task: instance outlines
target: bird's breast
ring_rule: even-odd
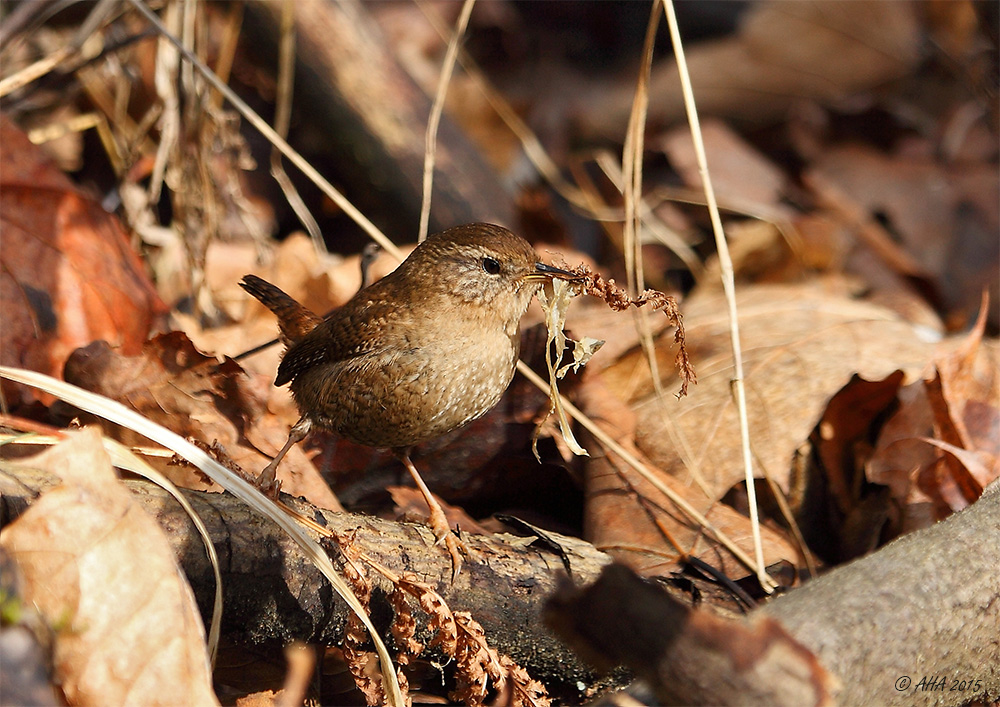
[[[347,360],[309,370],[293,381],[292,390],[301,411],[308,412],[314,422],[352,441],[374,447],[408,447],[443,435],[479,417],[496,405],[511,381],[518,354],[519,335],[516,324],[510,332],[506,326],[462,328],[453,326],[448,336],[430,336],[416,328],[375,350]]]

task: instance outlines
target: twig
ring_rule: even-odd
[[[659,0],[654,0],[643,46],[642,63],[630,113],[628,127],[623,147],[622,168],[624,177],[623,190],[625,214],[623,233],[623,249],[629,292],[634,297],[645,289],[641,236],[641,220],[639,202],[642,197],[642,179],[645,127],[649,98],[649,80],[659,18]],[[664,397],[648,313],[644,308],[636,308],[633,312],[633,317],[657,397],[661,402]]]

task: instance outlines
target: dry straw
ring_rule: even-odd
[[[739,429],[754,546],[756,570],[759,582],[764,589],[770,591],[778,586],[765,571],[754,480],[746,402],[743,367],[735,293],[734,272],[708,167],[706,154],[689,74],[672,0],[664,0],[664,6],[679,72],[685,108],[688,117],[698,165],[702,180],[720,261],[722,282],[727,303],[730,326],[730,335],[734,364],[734,376],[732,382],[739,418]]]

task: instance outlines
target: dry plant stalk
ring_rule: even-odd
[[[778,586],[768,575],[765,568],[753,472],[753,468],[741,345],[735,295],[735,283],[733,267],[710,175],[699,119],[676,16],[673,0],[663,0],[662,4],[667,18],[681,85],[685,108],[689,123],[699,171],[701,175],[719,258],[723,287],[728,305],[730,335],[734,365],[733,390],[739,417],[739,424],[747,493],[758,580],[761,586],[770,593]]]
[[[550,414],[556,414],[563,440],[573,454],[585,456],[589,454],[575,439],[563,399],[558,390],[558,381],[571,369],[575,371],[587,363],[604,342],[586,337],[578,341],[570,339],[564,333],[566,315],[571,298],[585,294],[601,298],[615,311],[623,311],[631,307],[642,307],[648,304],[656,311],[663,311],[675,331],[674,341],[680,346],[675,361],[681,375],[682,385],[677,397],[686,396],[690,383],[697,383],[696,375],[687,352],[682,318],[675,297],[648,288],[635,298],[612,280],[606,280],[587,266],[582,264],[569,271],[577,277],[573,280],[554,280],[551,284],[551,297],[543,290],[538,291],[538,298],[545,314],[545,324],[547,329],[546,360],[549,377],[549,396],[551,405],[547,415],[537,424],[532,441],[532,450],[538,459],[537,443],[542,427]],[[568,343],[573,343],[573,362],[562,366],[557,365]]]
[[[459,49],[460,43],[465,33],[476,0],[465,0],[453,35],[449,39],[437,90],[428,120],[425,138],[425,152],[423,170],[423,191],[417,242],[423,242],[428,235],[430,210],[433,186],[434,167],[436,158],[437,135],[447,93]]]
[[[685,333],[682,314],[674,297],[652,289],[646,289],[636,297],[631,297],[625,289],[615,283],[613,279],[606,280],[599,274],[592,271],[585,265],[581,265],[571,271],[582,278],[576,285],[580,293],[597,297],[603,300],[615,311],[623,311],[631,307],[642,307],[648,304],[655,311],[662,311],[666,315],[671,326],[675,328],[674,342],[679,345],[675,360],[682,382],[677,398],[687,395],[689,384],[697,384],[697,377],[689,358],[685,343]]]

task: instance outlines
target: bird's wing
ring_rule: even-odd
[[[303,338],[289,346],[279,367],[275,385],[280,386],[291,381],[304,371],[316,365],[336,363],[376,352],[387,345],[386,329],[400,333],[401,325],[405,328],[406,314],[381,299],[359,296],[330,314]]]

